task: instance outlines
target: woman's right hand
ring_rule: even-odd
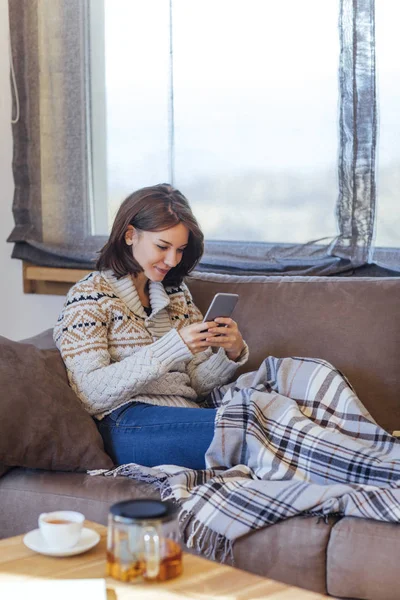
[[[179,330],[178,334],[179,333],[182,339],[193,354],[196,354],[207,349],[210,345],[206,340],[208,333],[208,328],[215,326],[215,322],[209,322],[207,323],[201,322],[186,326]]]

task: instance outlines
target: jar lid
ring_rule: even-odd
[[[155,520],[168,521],[174,519],[178,511],[178,507],[173,503],[169,501],[163,501],[147,499],[137,499],[119,502],[110,507],[110,513],[118,520],[125,522],[137,522],[151,520]]]

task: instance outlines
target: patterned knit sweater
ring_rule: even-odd
[[[54,340],[65,363],[70,384],[89,413],[99,419],[121,406],[133,400],[159,405],[198,408],[201,397],[230,380],[236,371],[249,358],[247,345],[236,362],[230,360],[222,348],[214,352],[210,348],[194,356],[177,332],[185,326],[202,320],[201,312],[194,306],[189,290],[185,284],[175,288],[165,288],[160,282],[149,282],[151,314],[147,315],[142,305],[131,276],[127,275],[119,280],[109,271],[92,273],[73,286],[68,293],[62,312],[54,329]]]

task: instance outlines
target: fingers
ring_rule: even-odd
[[[237,324],[236,323],[232,318],[224,317],[219,317],[215,319],[215,322],[229,327],[230,326],[237,328]]]
[[[189,325],[180,329],[179,333],[181,337],[187,346],[193,354],[206,350],[211,345],[206,340],[208,334],[207,323],[198,323]]]
[[[193,324],[189,326],[192,330],[194,332],[203,332],[214,326],[215,326],[215,321],[210,321],[212,322],[201,322]]]
[[[221,317],[209,322],[201,322],[186,326],[179,332],[182,338],[193,354],[203,351],[211,346],[224,348],[228,352],[240,345],[242,339],[236,323],[233,319],[225,317]]]
[[[229,331],[227,326],[223,326],[225,327],[213,327],[211,328],[206,332],[208,336],[224,335],[228,335]]]
[[[238,328],[237,324],[233,319],[225,317],[215,318],[214,326],[212,326],[208,329],[208,333],[206,340],[212,347],[222,347],[228,353],[228,357],[232,352],[239,357],[243,343],[243,339]]]
[[[206,338],[206,342],[210,344],[211,345],[216,345],[225,347],[226,346],[230,346],[235,344],[236,340],[236,336],[218,332],[217,334],[213,335],[208,335]]]

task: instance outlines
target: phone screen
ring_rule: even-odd
[[[218,317],[230,317],[236,305],[239,298],[238,294],[224,293],[217,293],[214,297],[205,316],[203,320],[204,322],[208,321],[212,321]]]

